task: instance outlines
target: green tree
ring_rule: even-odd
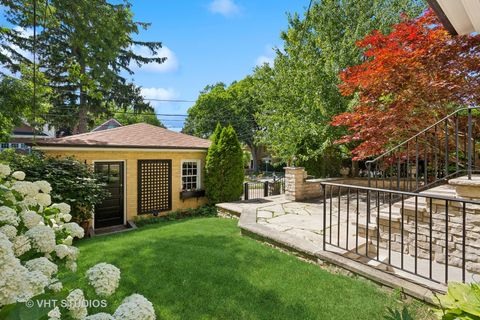
[[[17,71],[20,63],[32,63],[30,56],[23,52],[32,52],[35,44],[37,55],[37,61],[48,80],[49,84],[55,91],[52,114],[53,123],[67,128],[76,133],[87,132],[89,121],[109,108],[112,102],[121,105],[125,100],[125,91],[128,96],[138,95],[138,90],[125,79],[125,74],[133,74],[131,66],[154,62],[162,63],[165,58],[153,57],[161,46],[160,42],[141,42],[133,38],[142,29],[147,29],[150,24],[134,21],[130,2],[124,1],[111,3],[106,0],[65,0],[37,1],[36,20],[38,28],[37,40],[34,45],[32,34],[24,31],[32,29],[34,20],[33,0],[1,0],[1,4],[5,6],[4,15],[13,28],[4,27],[0,29],[0,44],[5,51],[1,53],[0,60],[10,71]],[[136,48],[146,48],[152,53],[149,57],[138,54]]]
[[[120,122],[123,125],[128,125],[138,123],[146,123],[160,127],[165,128],[163,124],[154,113],[155,111],[152,107],[149,111],[149,109],[145,109],[145,111],[138,111],[131,107],[125,108],[114,108],[109,112],[96,119],[93,128],[103,123],[109,119],[113,118]]]
[[[243,180],[244,176],[243,167],[243,152],[235,130],[232,126],[224,127],[221,131],[220,137],[218,134],[220,131],[220,125],[218,125],[212,138],[213,141],[207,156],[206,171],[206,193],[210,201],[214,203],[239,200],[243,190]]]
[[[33,84],[31,80],[31,72],[22,66],[23,74],[22,79],[18,79],[8,76],[4,76],[0,78],[0,141],[8,141],[10,135],[14,127],[24,123],[38,129],[45,124],[44,114],[52,107],[48,101],[49,99],[50,89],[43,87],[37,88],[36,94],[35,109],[33,106]],[[40,82],[45,81],[41,73],[36,75]]]
[[[217,122],[224,126],[232,125],[238,135],[239,141],[250,148],[253,160],[254,170],[257,171],[258,167],[258,147],[255,141],[255,134],[260,129],[255,119],[255,114],[259,111],[262,104],[256,91],[258,88],[255,78],[248,76],[242,80],[234,83],[227,87],[224,83],[219,83],[207,86],[201,93],[194,106],[188,110],[188,116],[185,123],[184,132],[190,134],[202,137],[209,137],[215,129]]]
[[[402,12],[412,17],[420,14],[425,8],[423,1],[407,0],[349,0],[345,1],[331,0],[314,2],[308,15],[308,19],[302,19],[296,14],[289,17],[289,29],[280,35],[284,42],[282,50],[277,49],[274,67],[265,65],[256,69],[254,76],[262,89],[257,91],[262,102],[262,111],[257,113],[256,119],[261,129],[257,134],[258,142],[265,145],[280,159],[290,164],[295,158],[300,162],[315,160],[330,159],[341,156],[343,151],[333,142],[343,135],[343,129],[332,127],[330,123],[332,117],[348,109],[355,97],[342,97],[337,86],[340,82],[338,75],[340,71],[350,66],[358,64],[363,60],[362,53],[354,44],[375,29],[386,30],[400,20]]]

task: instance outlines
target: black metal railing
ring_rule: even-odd
[[[468,175],[469,180],[473,172],[477,172],[479,168],[475,167],[476,149],[476,143],[480,130],[480,120],[477,116],[479,107],[472,107],[459,109],[405,141],[372,160],[366,161],[369,182],[369,186],[384,189],[410,191],[417,192],[444,182],[448,179],[462,175]]]
[[[244,184],[244,190],[243,199],[248,200],[267,197],[270,196],[284,194],[285,192],[285,177],[274,177],[273,181],[246,182]]]
[[[468,282],[480,268],[480,264],[476,258],[478,251],[476,241],[480,236],[480,232],[473,227],[475,222],[480,222],[475,216],[480,214],[480,201],[410,192],[322,182],[324,200],[323,205],[323,250],[334,251],[338,248],[345,255],[353,254],[357,258],[375,262],[382,266],[405,272],[440,283],[446,283],[450,280]],[[374,205],[378,198],[387,198],[386,203],[380,206]],[[394,198],[400,199],[396,204]]]

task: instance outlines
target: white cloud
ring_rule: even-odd
[[[274,63],[275,56],[275,52],[274,48],[270,45],[266,45],[264,51],[264,52],[262,55],[258,56],[255,62],[256,66],[261,66],[266,63],[273,67]]]
[[[214,0],[209,4],[209,9],[212,13],[219,14],[226,16],[231,16],[239,13],[240,11],[240,6],[237,5],[234,0]]]
[[[166,89],[167,88],[160,88],[153,87],[149,88],[141,88],[141,93],[144,98],[149,99],[169,100],[173,99],[177,97],[177,95],[174,89],[170,88]],[[152,104],[156,104],[155,101],[152,101]]]
[[[140,67],[135,63],[133,61],[130,65],[130,68],[135,71],[144,71],[158,73],[163,73],[176,71],[179,67],[179,63],[177,58],[175,54],[172,50],[165,46],[159,49],[155,55],[152,55],[150,50],[148,48],[141,46],[134,46],[133,49],[134,53],[145,57],[166,57],[167,59],[162,63],[151,63],[145,64]]]
[[[273,66],[274,62],[274,58],[272,57],[261,55],[256,60],[256,64],[257,66],[261,66],[265,64],[265,63],[271,65],[269,66]]]

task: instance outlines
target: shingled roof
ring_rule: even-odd
[[[176,132],[152,125],[144,123],[139,123],[116,128],[52,139],[38,142],[37,146],[62,147],[80,147],[103,148],[137,148],[166,149],[170,148],[179,149],[208,149],[211,143],[209,140],[204,139]]]

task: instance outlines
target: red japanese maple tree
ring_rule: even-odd
[[[442,27],[435,14],[430,10],[420,17],[413,20],[406,20],[394,26],[391,34],[385,34],[375,31],[356,44],[364,49],[365,63],[345,69],[340,75],[342,82],[339,87],[343,96],[357,95],[357,103],[352,110],[334,117],[332,124],[336,126],[346,126],[350,132],[337,143],[358,142],[353,151],[355,161],[379,154],[391,145],[411,136],[454,109],[463,106],[480,105],[480,35],[460,36],[452,36]]]

